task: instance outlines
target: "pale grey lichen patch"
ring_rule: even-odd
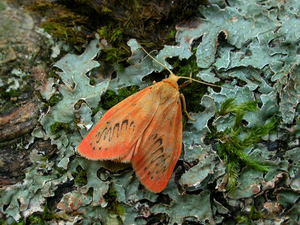
[[[277,1],[253,1],[229,1],[230,6],[219,0],[207,7],[199,6],[202,17],[191,26],[184,24],[178,25],[176,39],[178,46],[166,46],[157,54],[156,59],[172,69],[166,60],[173,57],[188,59],[195,52],[199,72],[197,76],[208,82],[223,82],[221,90],[216,92],[211,88],[199,101],[206,109],[192,116],[196,121],[187,123],[183,135],[184,150],[177,170],[182,172],[176,172],[161,195],[154,194],[142,188],[138,179],[132,170],[113,173],[106,168],[102,162],[90,161],[76,156],[77,147],[81,140],[103,115],[104,110],[100,110],[92,119],[92,110],[97,107],[103,93],[109,88],[116,91],[120,88],[134,85],[146,86],[142,79],[154,71],[162,71],[162,67],[144,54],[136,40],[131,40],[127,43],[131,48],[132,55],[123,71],[117,71],[117,78],[90,85],[88,72],[101,65],[93,59],[105,47],[110,47],[104,40],[93,40],[81,56],[68,54],[54,65],[61,70],[59,74],[61,81],[58,91],[64,98],[51,108],[41,120],[41,126],[34,130],[33,135],[37,138],[51,139],[52,144],[57,145],[57,157],[51,161],[34,150],[31,155],[33,166],[26,171],[26,176],[22,182],[12,186],[2,187],[0,205],[2,213],[17,221],[36,212],[41,212],[48,198],[54,196],[60,185],[73,182],[79,169],[86,171],[86,179],[84,184],[80,185],[75,182],[71,190],[63,195],[58,204],[57,222],[67,221],[72,225],[81,220],[85,225],[93,221],[101,221],[105,224],[116,222],[118,212],[124,224],[145,223],[148,216],[164,213],[170,224],[192,221],[196,223],[221,223],[231,210],[239,210],[245,221],[254,221],[262,224],[285,219],[292,221],[299,221],[299,189],[300,185],[299,150],[299,84],[299,41],[300,33],[298,28],[300,3],[296,0],[285,3]],[[223,102],[232,97],[237,106],[249,101],[257,101],[258,110],[245,112],[239,136],[241,140],[249,135],[249,129],[269,122],[274,114],[280,122],[279,129],[268,135],[262,136],[262,142],[243,150],[250,158],[268,166],[269,171],[265,172],[258,171],[249,166],[242,167],[236,179],[238,184],[235,192],[227,192],[226,166],[218,154],[216,143],[205,143],[205,137],[214,131],[221,133],[234,126],[235,114],[220,115],[219,111]],[[115,204],[119,211],[109,212],[110,202],[105,198],[111,187],[117,197]],[[257,218],[251,217],[250,212],[256,211],[257,204],[271,213]],[[53,123],[65,123],[70,130],[62,130],[54,134],[50,131]],[[52,93],[53,80],[49,80],[49,86],[43,96],[48,99]],[[203,39],[197,46],[192,46],[194,40]],[[289,207],[287,212],[276,206]],[[218,38],[223,35],[223,42],[219,43]],[[80,109],[74,106],[80,102]]]

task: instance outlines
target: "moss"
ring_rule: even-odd
[[[65,175],[65,170],[60,167],[56,166],[55,168],[56,170],[59,174],[61,177],[64,173]]]
[[[63,99],[63,96],[59,93],[57,94],[52,95],[50,99],[49,100],[49,105],[52,106],[53,106]]]
[[[113,57],[115,62],[119,62],[123,60],[128,53],[127,50],[123,49],[126,45],[126,41],[132,38],[137,39],[139,43],[143,43],[152,48],[160,48],[167,44],[174,44],[175,30],[175,25],[182,21],[188,20],[198,12],[198,6],[207,4],[207,0],[203,0],[187,1],[189,0],[177,1],[168,0],[163,2],[157,0],[149,2],[145,1],[134,0],[116,1],[118,0],[108,1],[88,1],[90,0],[58,1],[54,2],[42,0],[36,1],[29,1],[24,3],[19,0],[15,0],[27,5],[28,9],[40,12],[47,20],[41,25],[44,29],[55,37],[77,46],[78,48],[97,30],[101,38],[106,39],[112,46],[112,50],[107,54],[109,59]]]
[[[76,169],[77,171],[77,173],[72,173],[73,178],[74,176],[74,181],[77,185],[82,186],[87,184],[87,178],[85,170],[84,171],[81,167]]]
[[[57,72],[58,72],[58,69],[57,68],[53,68],[49,73],[47,77],[50,78],[54,78],[56,80],[60,79],[60,77]]]
[[[50,1],[46,1],[40,0],[42,1],[34,1],[33,4],[28,4],[27,8],[33,11],[38,11],[48,19],[40,26],[43,28],[54,37],[58,38],[61,40],[65,40],[66,42],[79,47],[80,49],[82,44],[86,42],[86,36],[84,31],[87,29],[81,26],[86,23],[87,17],[77,13],[64,6],[57,3],[54,3]]]
[[[7,225],[7,224],[14,225],[18,225],[33,224],[37,224],[41,225],[48,224],[48,221],[50,221],[57,218],[57,217],[54,212],[50,211],[46,203],[44,207],[42,214],[38,212],[33,214],[27,218],[21,218],[17,223],[16,221],[12,222],[10,219],[9,223],[8,221],[0,220],[0,224]],[[9,218],[11,219],[13,218]]]
[[[110,42],[109,43],[113,44],[117,42],[122,41],[123,37],[123,29],[121,28],[117,28],[113,29],[113,28],[108,29],[107,26],[104,26],[97,30],[97,31],[100,37],[105,39]]]
[[[110,212],[117,215],[122,216],[125,214],[125,211],[123,207],[118,201],[117,193],[115,189],[112,187],[110,187],[109,191],[104,196],[104,197],[108,204],[107,208],[109,212]]]
[[[254,224],[254,221],[257,220],[261,219],[265,219],[266,217],[261,211],[256,209],[254,203],[253,203],[250,210],[249,214],[245,215],[238,215],[236,218],[237,223],[241,224],[245,224],[249,225]]]
[[[90,78],[90,83],[88,84],[92,85],[95,85],[96,83],[94,78]]]
[[[261,218],[266,218],[266,217],[261,211],[256,209],[254,203],[253,203],[250,210],[249,215],[250,218],[254,220],[263,219]]]
[[[23,89],[25,92],[29,92],[32,88],[32,85],[28,84],[26,85],[25,85]]]
[[[194,112],[196,113],[204,110],[205,108],[199,104],[199,98],[200,100],[203,96],[203,95],[207,93],[207,85],[196,83],[198,82],[191,82],[191,83],[183,88],[180,89],[180,91],[185,97],[189,101],[186,101],[187,107],[187,111],[190,112]],[[173,64],[174,69],[175,73],[177,76],[190,77],[190,74],[194,75],[198,73],[199,69],[196,62],[196,57],[194,54],[187,60],[181,60],[177,59]],[[195,80],[196,78],[192,76]]]
[[[54,134],[58,133],[61,130],[67,130],[65,131],[70,132],[71,129],[70,128],[68,124],[66,123],[57,122],[53,123],[50,127],[51,133]]]
[[[103,49],[103,51],[102,55],[104,55],[105,61],[112,65],[117,64],[126,60],[130,57],[131,53],[129,48],[128,47],[124,42],[123,35],[123,29],[119,27],[113,27],[116,25],[114,25],[108,26],[104,26],[97,30],[98,35],[99,34],[100,38],[106,39],[112,46],[116,46],[117,47],[106,48],[108,49]]]
[[[228,179],[227,188],[230,190],[234,190],[237,184],[236,180],[238,176],[238,172],[241,166],[250,166],[255,169],[261,171],[268,171],[267,167],[254,160],[250,159],[246,153],[244,153],[244,150],[252,146],[256,143],[261,140],[262,137],[270,133],[272,129],[274,129],[276,125],[276,121],[274,117],[272,118],[270,122],[259,127],[248,129],[242,126],[242,121],[244,116],[247,111],[254,111],[257,109],[256,102],[246,102],[240,105],[234,105],[234,99],[227,99],[222,105],[219,114],[224,115],[228,113],[232,113],[235,114],[235,122],[233,126],[227,129],[223,132],[216,134],[218,138],[219,142],[216,146],[217,146],[219,155],[224,161],[226,165],[226,175]],[[248,136],[241,140],[239,137],[243,127],[243,131],[248,133]]]
[[[6,93],[2,96],[5,98],[5,97],[8,98],[14,97],[18,97],[21,93],[17,90],[11,89],[13,90],[11,90],[7,92],[4,92]]]
[[[147,224],[158,224],[165,225],[169,224],[169,221],[170,219],[166,213],[159,213],[157,214],[151,215],[145,220],[147,220]],[[184,222],[182,224],[186,225],[188,224]]]
[[[51,33],[53,36],[62,40],[64,40],[68,43],[73,44],[84,43],[85,41],[86,40],[84,35],[81,30],[75,27],[68,27],[67,25],[58,23],[57,22],[53,22],[47,21],[49,22],[45,22],[42,26],[46,32]]]
[[[82,99],[81,99],[74,105],[74,109],[77,110],[79,110],[80,109],[82,104],[85,103],[87,103]],[[76,117],[75,120],[77,120]],[[76,123],[75,122],[75,124],[76,124]]]
[[[92,116],[91,114],[92,117],[95,116],[96,113],[100,110],[100,106],[95,107],[97,108],[91,108],[92,112]]]
[[[42,214],[38,213],[32,215],[27,218],[27,223],[32,224],[48,224],[47,221],[52,221],[50,220],[56,219],[56,216],[54,212],[50,211],[46,203]]]
[[[135,93],[139,91],[138,87],[137,86],[133,86],[128,88],[123,88],[118,91],[118,94],[111,90],[107,90],[105,94],[103,95],[101,100],[102,106],[105,109],[109,109],[117,104],[126,98]]]
[[[1,2],[0,5],[0,11],[4,11],[6,9],[6,5],[5,4]]]
[[[2,100],[3,99],[10,100],[11,97],[17,97],[22,93],[19,90],[18,88],[18,90],[12,89],[8,91],[7,90],[12,83],[8,83],[4,84],[4,85],[0,87],[0,92]]]

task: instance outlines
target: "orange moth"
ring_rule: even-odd
[[[175,166],[181,153],[182,145],[182,109],[180,97],[182,98],[184,110],[186,113],[183,95],[179,93],[179,89],[177,81],[182,78],[193,80],[192,78],[179,77],[174,74],[167,68],[170,73],[169,77],[142,90],[124,100],[108,110],[98,123],[82,141],[78,147],[78,151],[81,156],[91,160],[111,160],[116,162],[131,163],[136,174],[143,185],[149,190],[156,193],[163,191],[171,177]],[[194,80],[198,82],[203,83],[197,80]],[[151,58],[153,57],[147,53]]]

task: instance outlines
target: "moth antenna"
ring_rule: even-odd
[[[152,59],[160,65],[165,68],[169,71],[169,73],[174,75],[174,74],[170,69],[160,62],[153,57],[141,46],[141,47],[146,54]]]
[[[191,79],[188,79],[188,81],[186,81],[182,84],[179,86],[179,90],[180,89],[190,84],[192,81]],[[192,78],[192,71],[190,74],[190,78]]]
[[[217,87],[221,88],[223,86],[208,83],[201,81],[188,77],[179,76],[178,78],[181,79],[185,79],[200,83],[206,85],[210,86]]]
[[[178,79],[187,79],[191,81],[197,82],[202,84],[210,86],[217,87],[221,88],[221,86],[213,84],[208,83],[201,81],[191,78],[191,75],[190,77],[186,77],[178,76]],[[170,69],[163,64],[157,60],[152,56],[141,46],[142,50],[152,59],[160,65],[168,70],[170,74],[176,75],[170,70]]]

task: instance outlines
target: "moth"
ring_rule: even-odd
[[[108,160],[125,163],[131,163],[134,170],[141,183],[149,190],[156,193],[163,191],[167,185],[172,175],[175,166],[180,156],[182,148],[182,107],[181,98],[183,101],[183,111],[187,113],[185,107],[185,102],[183,96],[179,91],[179,87],[177,81],[182,78],[193,80],[195,79],[176,76],[172,71],[167,68],[170,73],[169,77],[142,90],[120,102],[109,110],[106,113],[97,124],[82,141],[78,147],[78,151],[81,156],[91,160]],[[152,58],[154,57],[145,52]],[[198,82],[205,83],[200,81],[194,80]]]

